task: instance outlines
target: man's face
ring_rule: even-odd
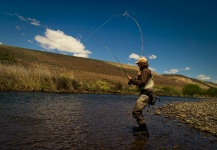
[[[139,63],[137,64],[140,69],[141,67],[141,63]]]

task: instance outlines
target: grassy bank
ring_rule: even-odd
[[[91,81],[79,80],[75,78],[73,72],[68,70],[67,71],[59,70],[52,70],[51,68],[45,67],[39,65],[35,65],[30,67],[26,67],[17,65],[6,65],[0,64],[0,90],[4,90],[27,91],[35,91],[58,92],[66,92],[79,93],[77,92],[86,93],[90,92],[92,93],[113,92],[113,93],[126,92],[131,92],[134,90],[130,90],[126,91],[123,87],[121,83],[117,83],[113,85],[105,81],[97,80],[99,81]]]

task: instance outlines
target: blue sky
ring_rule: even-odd
[[[34,1],[24,0],[1,0],[0,17],[0,44],[58,53],[108,61],[118,62],[110,52],[116,56],[121,63],[134,65],[137,58],[143,54],[148,60],[152,70],[159,74],[172,73],[217,83],[217,67],[216,63],[217,53],[217,1],[213,0],[111,0],[107,1],[99,0],[54,0]]]

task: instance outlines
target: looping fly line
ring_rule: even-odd
[[[90,37],[94,34],[101,28],[106,24],[112,19],[117,16],[125,16],[130,18],[135,22],[139,29],[141,40],[142,44],[142,48],[141,57],[144,56],[144,42],[141,28],[138,22],[135,18],[128,14],[128,12],[124,12],[124,14],[116,14],[111,17],[107,20],[100,26],[94,31],[87,36],[84,40],[83,42],[84,42]]]

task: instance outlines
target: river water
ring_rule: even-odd
[[[134,106],[137,96],[131,95],[113,95],[91,94],[48,93],[25,92],[0,92],[0,150],[9,149],[70,149],[82,150],[109,149],[125,150],[136,149],[157,149],[161,150],[176,149],[217,149],[217,138],[208,134],[200,132],[187,125],[183,124],[176,120],[172,120],[155,114],[154,107],[146,108],[143,113],[146,120],[150,135],[149,139],[133,136],[132,128],[138,125],[135,120],[131,115],[131,112]],[[156,107],[173,101],[190,100],[196,100],[194,99],[189,99],[166,97],[161,97],[161,102],[157,102]]]

